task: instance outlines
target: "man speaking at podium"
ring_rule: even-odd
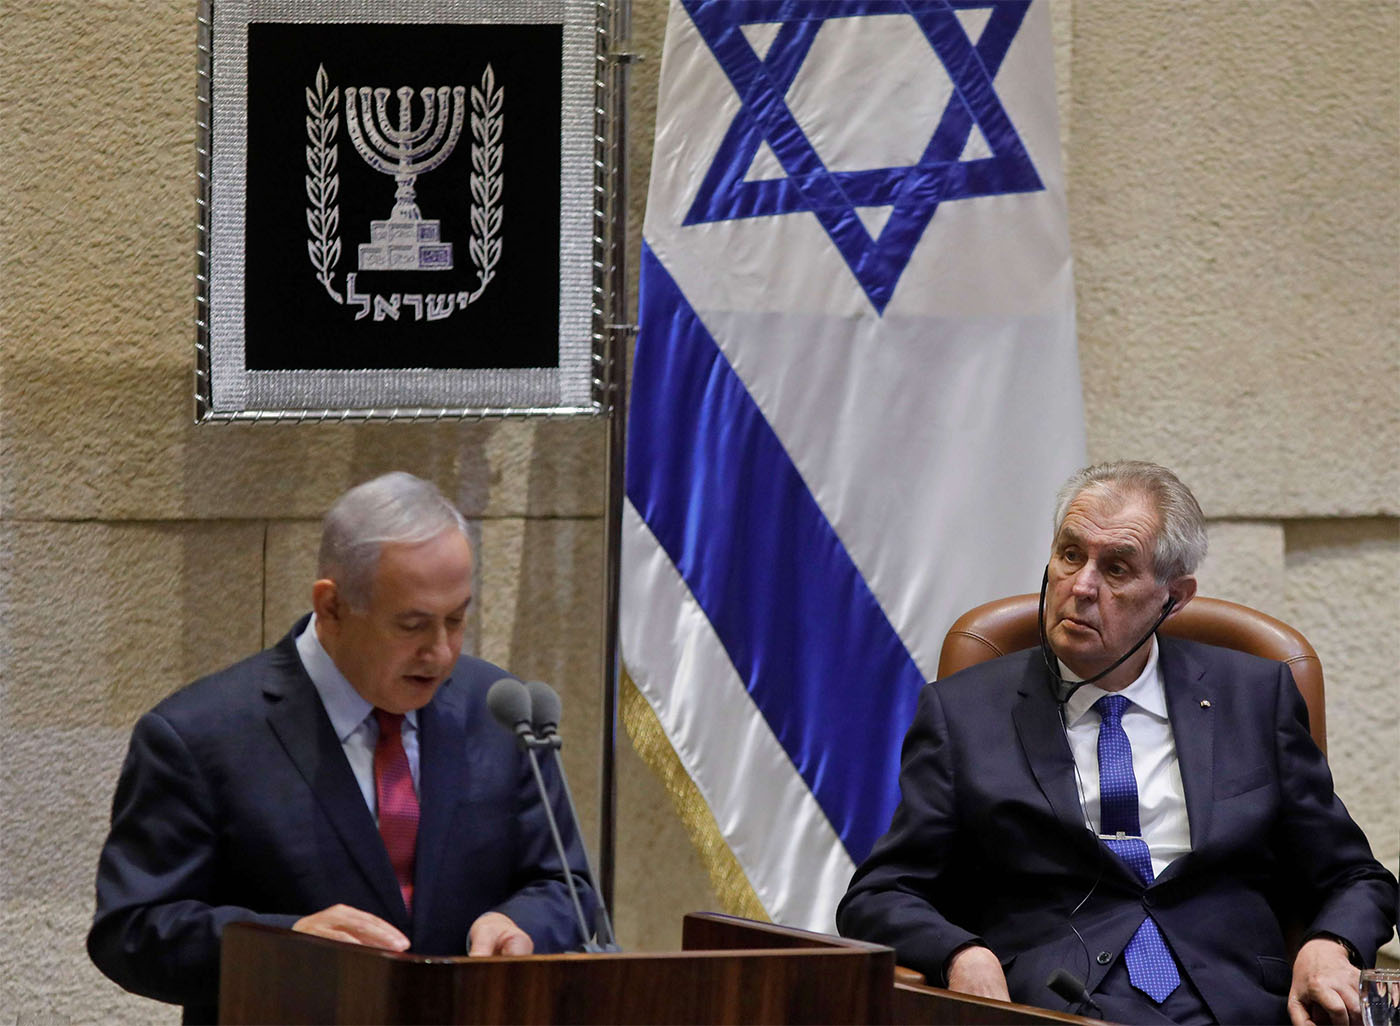
[[[325,517],[311,614],[274,647],[176,692],[138,720],[116,790],[111,827],[98,867],[96,916],[87,941],[91,958],[112,980],[141,995],[185,1005],[185,1022],[213,1021],[216,1012],[221,932],[232,921],[264,923],[338,940],[433,955],[519,954],[575,948],[583,941],[528,762],[486,710],[485,691],[505,672],[461,652],[472,577],[472,554],[463,517],[431,483],[394,472],[351,489]],[[576,878],[587,880],[578,832],[561,799],[554,804]],[[584,908],[592,908],[593,895],[583,886]]]
[[[1397,888],[1336,796],[1325,760],[1308,733],[1306,709],[1286,666],[1233,651],[1157,636],[1156,629],[1195,595],[1194,572],[1207,547],[1204,523],[1197,501],[1172,472],[1151,464],[1127,462],[1087,468],[1061,489],[1042,605],[1043,645],[970,668],[925,688],[903,748],[900,803],[889,831],[857,871],[836,915],[842,934],[893,946],[901,962],[958,991],[1091,1014],[1121,1023],[1358,1023],[1358,969],[1390,935]],[[1290,966],[1278,909],[1287,907],[1302,924],[1302,944]]]

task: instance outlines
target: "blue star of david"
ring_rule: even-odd
[[[882,313],[940,203],[1045,188],[994,90],[993,81],[1026,12],[1029,0],[682,0],[687,11],[742,101],[685,219],[687,225],[759,216],[808,212],[816,216],[876,310]],[[953,94],[918,162],[911,166],[832,173],[824,165],[784,100],[822,24],[828,19],[898,13],[913,17],[953,82]],[[763,142],[767,142],[786,173],[786,178],[744,182],[744,176]],[[782,23],[764,58],[760,59],[740,29],[744,24]],[[970,9],[990,9],[990,16],[976,45],[969,39],[955,12]],[[857,215],[856,207],[892,207],[878,238],[873,238]],[[975,124],[993,153],[990,157],[960,160]],[[872,60],[871,75],[881,70]]]

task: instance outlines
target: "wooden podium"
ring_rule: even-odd
[[[701,912],[685,916],[682,952],[643,954],[576,954],[494,958],[434,957],[395,953],[252,924],[230,924],[223,935],[219,1022],[227,1024],[488,1024],[879,1023],[904,1022],[985,1023],[1088,1023],[1092,1021],[999,1002],[985,1002],[910,983],[895,984],[894,952],[886,947]]]

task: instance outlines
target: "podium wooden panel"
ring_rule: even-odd
[[[683,920],[683,951],[651,954],[578,954],[497,958],[434,957],[388,952],[248,923],[229,924],[223,935],[219,1022],[239,1026],[264,1023],[411,1026],[415,1024],[791,1024],[822,1023],[1093,1024],[1098,1021],[1011,1003],[975,998],[910,982],[895,982],[894,952],[883,946],[712,913],[692,913]]]
[[[285,930],[250,924],[229,924],[223,936],[219,1021],[231,1024],[489,1024],[881,1023],[889,1021],[894,952],[875,945],[696,951],[654,954],[588,954],[484,958],[436,958],[396,953],[315,938]]]

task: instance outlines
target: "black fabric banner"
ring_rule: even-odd
[[[245,351],[248,370],[468,369],[557,367],[559,361],[561,25],[253,24],[248,27]],[[407,117],[400,106],[403,88],[412,90]],[[433,118],[428,119],[423,90],[432,89]]]

